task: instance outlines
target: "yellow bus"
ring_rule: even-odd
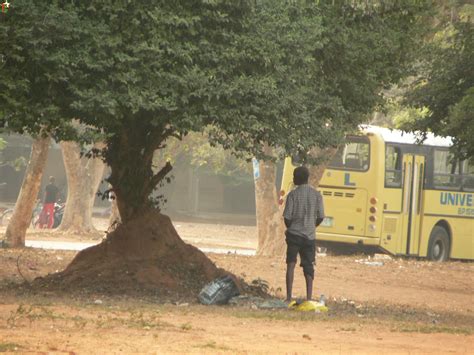
[[[326,218],[318,229],[317,240],[323,244],[340,243],[356,244],[381,248],[394,255],[422,256],[435,261],[443,261],[450,258],[461,259],[474,259],[474,157],[467,161],[459,161],[450,153],[451,139],[439,137],[429,134],[423,144],[417,144],[415,135],[373,126],[363,126],[359,134],[347,137],[346,142],[338,151],[323,174],[319,187],[324,199]],[[281,191],[282,197],[293,188],[292,173],[297,164],[292,158],[286,158],[284,166]]]

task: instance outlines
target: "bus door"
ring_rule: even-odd
[[[415,255],[419,255],[419,249],[422,219],[424,178],[425,166],[425,160],[424,156],[412,155],[404,155],[403,162],[402,217],[402,232],[398,247],[399,254]]]

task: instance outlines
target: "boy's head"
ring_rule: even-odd
[[[306,184],[308,183],[309,175],[309,169],[304,166],[300,166],[295,169],[293,173],[293,181],[295,185],[299,185]]]
[[[55,182],[55,177],[54,176],[50,176],[49,178],[49,182],[50,184],[54,184]]]

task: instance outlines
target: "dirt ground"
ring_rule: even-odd
[[[0,249],[0,352],[89,354],[120,353],[330,353],[338,354],[355,353],[391,354],[474,353],[474,263],[454,261],[440,264],[420,260],[395,258],[377,255],[369,260],[367,255],[332,256],[318,255],[315,294],[325,294],[328,298],[329,312],[317,314],[283,310],[264,310],[251,306],[205,306],[178,299],[120,296],[107,296],[87,293],[79,294],[31,291],[22,281],[63,270],[77,252],[26,248],[22,250]],[[209,257],[218,265],[251,282],[267,285],[270,292],[277,297],[283,298],[285,275],[284,260],[277,258],[208,253]],[[184,240],[199,247],[252,250],[256,247],[256,227],[174,222],[176,229]],[[27,240],[64,240],[98,243],[103,235],[99,233],[91,238],[40,231],[30,231]],[[304,295],[304,279],[300,269],[295,276],[295,297]],[[96,219],[96,226],[104,231],[107,221]]]

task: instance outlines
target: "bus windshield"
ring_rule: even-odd
[[[370,163],[370,147],[368,137],[348,137],[345,144],[340,147],[335,155],[328,165],[329,168],[342,169],[346,170],[367,171]]]

